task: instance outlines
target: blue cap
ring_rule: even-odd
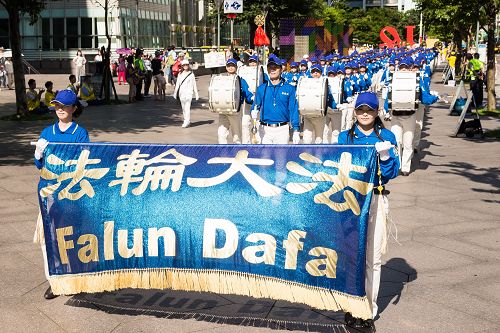
[[[337,72],[335,66],[328,66],[327,69],[327,73],[335,73]]]
[[[259,60],[257,55],[253,55],[249,57],[249,62],[252,61],[258,62],[258,60]]]
[[[75,105],[77,101],[77,96],[72,90],[66,89],[67,90],[62,90],[58,92],[54,100],[51,101],[51,103],[59,103],[66,106]]]
[[[285,65],[286,67],[287,63],[287,60],[285,59],[281,59],[281,65]]]
[[[297,62],[292,62],[290,65],[290,67],[299,67],[299,63]]]
[[[311,56],[313,57],[310,57],[310,61],[313,62],[317,62],[317,58],[315,56]]]
[[[273,64],[281,66],[281,61],[276,55],[272,54],[271,54],[268,59],[268,61],[267,65]]]
[[[226,61],[226,66],[232,64],[236,65],[237,67],[237,60],[233,58],[231,58]]]
[[[376,94],[372,92],[363,92],[358,95],[358,96],[355,103],[355,109],[356,109],[364,105],[365,105],[372,109],[373,110],[378,110],[379,104],[378,98]]]
[[[315,64],[311,66],[310,71],[311,72],[313,72],[315,70],[319,71],[320,73],[322,72],[322,68],[320,64]]]
[[[301,60],[300,63],[300,65],[304,65],[307,66],[308,64],[306,60]]]
[[[326,61],[327,59],[327,57],[323,55],[323,56],[320,57],[320,61]]]

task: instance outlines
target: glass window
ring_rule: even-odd
[[[53,29],[53,48],[54,50],[65,49],[64,42],[64,27],[65,25],[64,18],[54,18],[52,19]]]
[[[42,21],[42,49],[45,50],[50,50],[50,42],[51,38],[50,27],[50,18],[43,18]]]
[[[67,48],[79,48],[78,41],[78,18],[74,17],[75,18],[66,18],[66,26]]]

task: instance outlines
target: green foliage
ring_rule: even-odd
[[[0,4],[9,12],[18,12],[22,15],[25,14],[29,15],[30,19],[30,23],[33,24],[37,21],[41,11],[44,9],[47,1],[45,0],[0,0]]]

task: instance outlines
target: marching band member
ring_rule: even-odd
[[[218,139],[218,144],[227,144],[230,131],[232,132],[233,138],[233,143],[237,144],[241,144],[242,121],[242,117],[240,113],[232,114],[224,114],[220,113],[219,116]],[[253,103],[253,94],[249,90],[248,84],[244,79],[240,78],[241,93],[240,96],[240,107],[244,100],[248,103]],[[226,70],[228,75],[236,75],[237,69],[237,60],[231,58],[226,61]]]
[[[409,112],[405,111],[393,111],[391,119],[391,130],[395,135],[398,145],[401,168],[401,174],[404,176],[408,176],[410,172],[411,162],[413,155],[413,143],[416,126],[416,117],[415,110]],[[409,71],[411,66],[410,59],[405,59],[399,63],[399,71]],[[388,98],[386,98],[385,103],[388,104]]]
[[[342,114],[339,110],[330,113],[329,109],[325,117],[325,122],[323,134],[323,143],[337,144],[339,135],[341,130]],[[329,90],[331,91],[334,101],[337,107],[339,106],[342,100],[342,84],[343,78],[341,74],[337,75],[337,66],[329,66],[327,70]]]
[[[174,90],[173,96],[180,101],[183,113],[183,121],[182,128],[187,128],[190,124],[190,112],[191,102],[194,94],[196,100],[198,100],[199,96],[195,77],[193,72],[190,67],[189,60],[185,59],[181,61],[182,71],[178,76]]]
[[[345,66],[345,69],[342,86],[342,105],[341,109],[342,113],[342,130],[348,129],[352,126],[353,120],[354,92],[358,90],[356,82],[352,76],[352,70],[353,64],[348,62]]]
[[[300,72],[299,74],[298,68],[299,64],[296,62],[292,62],[290,65],[290,71],[284,74],[283,77],[287,83],[288,83],[293,86],[296,86],[298,81],[300,77]]]
[[[281,64],[279,60],[275,55],[271,54],[268,60],[267,67],[270,81],[262,84],[258,87],[252,108],[251,114],[253,119],[260,119],[259,131],[263,144],[288,144],[289,140],[289,127],[293,127],[293,143],[298,144],[300,140],[299,129],[300,131],[298,106],[297,104],[295,88],[284,81],[281,77]]]
[[[313,131],[314,133],[314,143],[319,144],[323,142],[323,138],[325,125],[325,117],[310,117],[304,116],[304,120],[303,139],[304,144],[313,144]],[[322,74],[322,67],[318,64],[314,64],[311,68],[311,72],[312,78],[317,79],[321,78]],[[337,108],[335,102],[329,86],[328,85],[327,106],[333,109]],[[324,142],[328,144],[328,141]]]
[[[300,74],[301,76],[310,77],[310,75],[308,67],[308,62],[306,60],[302,60],[300,63],[299,70],[300,68]]]
[[[355,104],[355,114],[356,120],[350,129],[342,132],[339,137],[339,145],[374,145],[379,156],[381,177],[384,184],[398,175],[399,167],[399,160],[393,147],[396,143],[396,138],[392,132],[384,128],[381,120],[378,115],[379,103],[377,95],[371,92],[362,92],[357,98]],[[345,318],[347,323],[359,328],[366,327],[374,330],[374,319],[378,313],[377,300],[380,285],[381,267],[381,257],[387,247],[384,243],[386,228],[384,215],[387,202],[386,198],[380,196],[384,193],[374,190],[370,211],[367,229],[365,290],[372,310],[372,319],[364,320],[352,317],[351,313],[346,313]],[[380,185],[377,178],[374,187]]]
[[[241,106],[242,110],[242,135],[241,139],[243,144],[250,144],[252,135],[252,121],[250,111],[251,104],[245,103]],[[249,56],[248,67],[257,68],[259,59],[257,55],[256,55]],[[257,88],[255,87],[249,87],[249,91],[252,92]],[[263,78],[263,82],[267,82],[266,75],[268,74],[264,74]],[[248,82],[240,76],[240,79],[248,84]],[[260,142],[260,137],[256,136],[257,142]],[[250,89],[254,89],[252,91]]]
[[[359,78],[358,83],[360,92],[368,91],[370,88],[372,84],[371,76],[367,71],[367,67],[365,63],[361,63],[359,67],[359,72],[358,76]]]

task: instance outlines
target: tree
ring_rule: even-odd
[[[9,17],[9,32],[10,44],[12,52],[12,59],[14,71],[14,79],[16,99],[16,111],[18,115],[27,116],[27,106],[25,97],[26,93],[25,80],[21,50],[20,22],[21,17],[25,14],[29,15],[30,19],[30,24],[34,24],[37,20],[40,13],[45,7],[46,1],[44,0],[0,0],[0,4],[6,9]]]
[[[486,18],[487,28],[487,69],[486,73],[487,83],[487,97],[488,101],[487,108],[488,110],[492,111],[496,110],[495,79],[496,68],[495,63],[495,54],[494,50],[495,46],[495,21],[496,15],[500,10],[500,0],[489,0],[484,2],[481,11]]]
[[[110,92],[110,84],[112,88],[114,93],[115,98],[116,102],[118,99],[110,67],[111,55],[111,38],[109,34],[108,21],[108,17],[109,11],[118,6],[118,0],[95,0],[94,2],[98,5],[104,9],[105,15],[105,33],[107,40],[107,48],[101,47],[101,53],[103,57],[103,75],[101,87],[101,93],[104,88],[105,103],[109,104],[111,99]]]

